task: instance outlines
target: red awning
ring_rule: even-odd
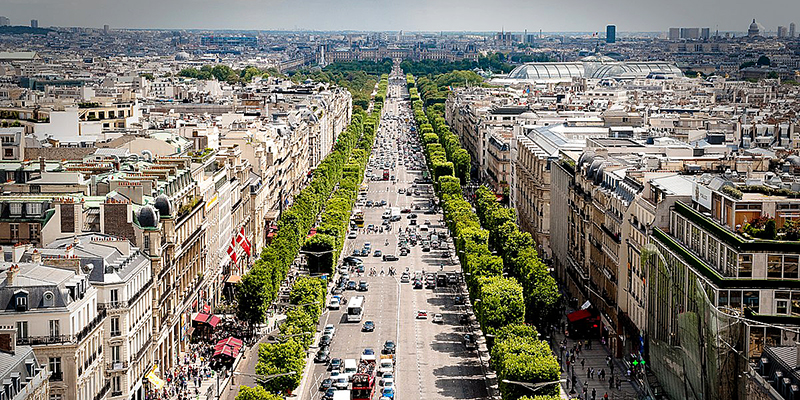
[[[208,314],[202,313],[198,313],[192,321],[204,323],[208,320],[209,316]]]
[[[213,327],[216,327],[219,323],[221,320],[220,318],[214,315],[213,315],[208,319],[207,323]]]
[[[230,337],[225,339],[218,341],[215,346],[214,357],[224,355],[232,358],[236,358],[240,352],[243,345],[242,340],[232,337]]]
[[[211,307],[208,305],[204,305],[203,308],[203,313],[210,314],[211,312]]]
[[[578,310],[567,315],[569,322],[573,322],[588,318],[592,316],[591,312],[587,310]]]

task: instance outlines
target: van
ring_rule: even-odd
[[[356,372],[357,374],[357,364],[355,359],[345,359],[344,362],[344,369],[342,373],[349,381]]]
[[[380,364],[378,369],[378,373],[382,375],[386,373],[392,373],[394,370],[394,362],[390,355],[382,355],[380,360]]]

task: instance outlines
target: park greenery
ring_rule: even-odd
[[[417,133],[422,142],[441,202],[447,224],[452,234],[465,277],[465,282],[479,322],[484,333],[495,335],[492,351],[492,364],[501,379],[533,383],[555,381],[559,375],[559,366],[547,343],[539,339],[534,326],[544,326],[556,310],[559,299],[556,285],[545,264],[540,261],[531,234],[519,230],[514,210],[500,206],[494,193],[484,188],[478,189],[475,210],[464,197],[461,185],[469,181],[470,157],[444,121],[441,101],[429,102],[430,96],[441,96],[443,86],[449,84],[452,78],[444,75],[461,75],[463,70],[431,78],[414,79],[413,74],[406,74]],[[517,400],[530,391],[513,384],[502,384],[500,388],[504,400]],[[554,385],[536,391],[542,395],[556,395]]]
[[[332,83],[348,89],[352,94],[354,108],[364,110],[368,108],[376,84],[379,76],[386,75],[391,71],[392,63],[388,58],[380,62],[366,61],[334,62],[321,69],[319,68],[306,69],[290,72],[291,79],[296,82],[303,82],[309,79],[316,82]]]
[[[203,65],[200,69],[192,68],[185,68],[178,72],[178,76],[182,77],[191,78],[202,80],[210,80],[214,79],[232,84],[245,84],[251,82],[254,77],[282,76],[278,70],[274,68],[262,69],[252,66],[248,66],[242,69],[234,69],[228,66],[219,64],[221,65]]]
[[[554,61],[549,57],[543,54],[511,53],[507,54],[496,52],[485,56],[481,56],[476,60],[464,59],[451,62],[443,62],[439,60],[424,60],[418,61],[404,60],[400,65],[405,72],[416,76],[440,75],[458,71],[469,71],[477,69],[494,73],[509,73],[518,63],[533,62]]]
[[[292,264],[303,247],[308,251],[341,251],[349,213],[364,167],[377,129],[379,117],[388,84],[388,77],[384,76],[380,82],[371,115],[361,110],[355,111],[351,123],[338,137],[333,150],[316,168],[310,183],[295,197],[294,202],[279,218],[277,232],[271,243],[263,250],[252,268],[243,276],[236,293],[238,318],[252,328],[266,321],[269,308],[276,298],[280,285],[285,279]],[[327,281],[323,278],[301,277],[296,279],[289,294],[290,310],[286,314],[286,320],[281,326],[278,342],[261,344],[256,371],[258,375],[272,375],[292,372],[296,374],[274,378],[262,385],[269,393],[290,392],[299,385],[317,322],[324,308]],[[313,259],[316,268],[329,274],[333,272],[333,262],[327,258]],[[322,222],[317,228],[318,234],[308,238],[308,234],[323,211]]]

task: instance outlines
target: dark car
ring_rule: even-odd
[[[375,328],[375,325],[373,321],[367,321],[363,324],[362,331],[367,332],[373,332]]]
[[[364,281],[360,281],[358,287],[357,291],[368,291],[368,286],[369,288],[368,282]]]
[[[468,349],[473,349],[477,348],[477,338],[475,335],[471,334],[466,334],[463,336],[465,347]]]
[[[356,282],[351,280],[347,282],[346,287],[347,290],[356,290],[357,286]]]
[[[462,296],[456,296],[454,299],[455,305],[465,305],[465,298]]]
[[[332,387],[332,383],[333,383],[332,379],[328,378],[326,378],[321,382],[319,390],[321,391],[325,391]]]
[[[326,348],[324,349],[320,349],[317,353],[314,359],[315,363],[327,363],[330,359],[330,354],[329,350]]]
[[[414,289],[421,289],[423,288],[423,284],[421,280],[415,280],[413,284]]]
[[[382,251],[378,249],[373,253],[374,257],[378,257],[382,256]]]
[[[332,358],[330,361],[329,365],[329,369],[332,371],[338,371],[341,369],[342,365],[342,359],[338,358]]]
[[[395,354],[396,348],[396,344],[392,340],[388,340],[384,343],[383,352],[385,354]]]
[[[322,398],[324,400],[332,400],[336,391],[336,389],[332,388],[330,388],[326,390],[325,393]]]
[[[347,256],[349,257],[345,257],[343,261],[345,265],[361,265],[364,263],[361,259],[354,256]]]
[[[383,261],[397,261],[398,259],[398,257],[392,254],[386,254],[384,255],[383,256]]]
[[[322,335],[319,341],[319,345],[320,347],[324,346],[326,347],[330,345],[333,339],[332,335],[327,334],[323,334],[325,335]]]

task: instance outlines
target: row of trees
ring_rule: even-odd
[[[437,187],[447,223],[453,237],[474,309],[484,333],[496,335],[492,349],[492,364],[501,379],[534,383],[555,381],[560,374],[558,363],[547,344],[539,339],[535,328],[525,325],[525,320],[541,322],[540,310],[536,308],[542,305],[545,296],[530,293],[540,288],[530,286],[534,282],[548,284],[546,279],[533,272],[523,272],[523,268],[535,266],[528,259],[537,255],[530,252],[532,241],[529,234],[515,233],[506,223],[508,217],[514,217],[513,210],[504,211],[484,204],[483,213],[493,218],[489,224],[473,210],[471,204],[464,199],[461,185],[469,179],[469,155],[462,159],[465,152],[444,121],[439,105],[428,107],[426,111],[415,87],[410,92],[418,134],[425,145],[425,150]],[[501,391],[505,400],[519,399],[523,394],[516,385],[501,384]],[[539,391],[549,396],[558,393],[552,387]],[[551,300],[553,309],[558,299],[557,292]],[[512,241],[515,245],[507,245],[502,239]],[[421,88],[421,79],[414,85]],[[492,252],[490,245],[498,251]],[[407,76],[408,82],[414,79]]]
[[[451,62],[444,62],[437,60],[424,60],[418,61],[404,60],[400,65],[405,72],[418,76],[435,75],[445,74],[455,71],[466,71],[476,69],[480,69],[495,73],[509,73],[515,66],[507,61],[521,62],[530,58],[519,54],[515,57],[511,57],[499,52],[495,52],[485,56],[481,56],[476,60],[463,59]]]
[[[276,68],[260,69],[253,66],[248,66],[242,69],[234,69],[225,65],[203,65],[200,69],[192,68],[186,68],[179,71],[178,76],[203,80],[209,80],[214,79],[232,84],[243,83],[250,83],[254,77],[275,76],[283,76]]]
[[[375,103],[372,114],[367,115],[362,111],[356,111],[348,128],[339,136],[333,150],[318,166],[310,183],[295,199],[295,203],[280,216],[278,231],[270,246],[266,247],[252,269],[245,274],[237,289],[237,317],[248,322],[252,327],[265,321],[267,309],[275,298],[280,284],[285,278],[290,266],[301,248],[314,249],[322,243],[332,243],[331,250],[341,251],[349,210],[343,214],[342,209],[348,201],[351,207],[355,196],[349,190],[357,190],[358,181],[354,183],[356,171],[363,171],[368,155],[364,150],[372,147],[382,105],[382,100]],[[237,395],[238,400],[273,400],[262,396],[268,393],[293,391],[300,383],[305,365],[307,351],[312,342],[317,323],[325,305],[326,285],[324,280],[310,277],[302,277],[296,280],[289,295],[289,302],[295,306],[286,315],[286,320],[281,326],[281,336],[286,339],[275,343],[262,344],[259,350],[259,360],[256,366],[256,373],[262,375],[272,375],[290,372],[295,374],[275,378],[263,384],[265,390],[248,388]],[[307,233],[314,224],[324,205],[325,212],[318,228],[320,233],[307,240]],[[389,77],[383,77],[378,92],[385,95]],[[330,273],[335,265],[330,261],[324,268]]]
[[[357,196],[359,188],[379,124],[381,111],[384,99],[388,86],[388,76],[384,75],[379,83],[378,93],[376,94],[372,112],[365,120],[363,133],[356,148],[351,151],[350,158],[344,168],[343,174],[336,191],[326,204],[325,211],[321,217],[321,222],[316,229],[317,234],[304,243],[303,249],[308,256],[310,271],[320,273],[332,274],[344,245],[352,208]]]
[[[387,75],[391,71],[392,63],[390,59],[386,59],[380,62],[368,61],[334,62],[321,69],[317,68],[300,70],[290,73],[291,79],[296,82],[300,82],[310,79],[317,82],[333,83],[339,86],[347,88],[352,94],[354,107],[364,110],[368,108],[375,86],[378,81],[377,76]]]
[[[479,86],[483,85],[483,78],[479,75],[471,71],[453,71],[432,77],[420,77],[415,84],[421,99],[426,107],[437,104],[442,104],[446,101],[450,87],[463,86],[467,85],[472,86]]]

